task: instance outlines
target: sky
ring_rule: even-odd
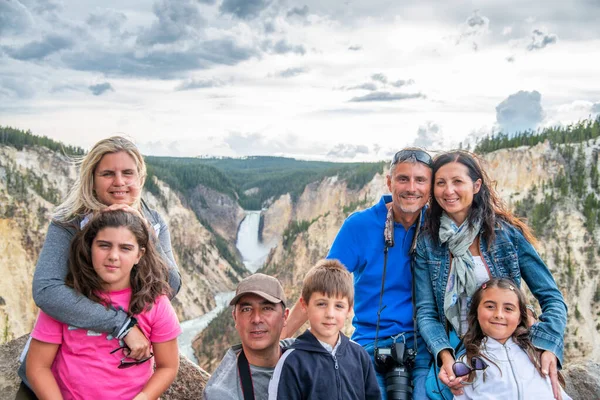
[[[432,150],[452,149],[494,132],[512,132],[568,124],[600,114],[600,0],[497,0],[475,1],[451,0],[154,0],[0,0],[0,126],[12,126],[88,149],[98,140],[118,133],[133,139],[145,155],[186,156],[227,156],[272,155],[331,161],[382,161],[404,146],[417,146]]]

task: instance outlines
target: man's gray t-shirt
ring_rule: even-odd
[[[274,368],[269,368],[261,367],[250,365],[253,386],[256,400],[268,400],[268,388],[269,382],[274,372]]]
[[[208,382],[205,388],[204,395],[206,400],[243,400],[243,395],[240,383],[237,366],[237,356],[243,347],[238,344],[229,349],[220,364],[214,372]],[[274,372],[274,368],[257,367],[250,364],[251,371],[254,390],[256,400],[268,400],[268,388],[269,382]],[[295,340],[291,338],[280,341],[280,346],[283,348],[289,347]]]

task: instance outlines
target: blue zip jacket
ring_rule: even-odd
[[[511,278],[520,286],[522,278],[540,304],[542,311],[538,322],[531,327],[530,332],[533,345],[538,349],[547,350],[555,354],[562,365],[563,358],[563,340],[567,319],[567,307],[550,271],[534,248],[517,228],[503,221],[499,221],[495,230],[496,238],[490,249],[484,237],[480,234],[480,250],[482,257],[492,276]],[[427,231],[418,237],[415,262],[416,298],[417,318],[419,331],[437,363],[439,351],[447,349],[453,352],[446,331],[446,320],[443,308],[444,300],[450,269],[450,254],[447,244],[441,244],[438,238],[433,239]]]
[[[269,385],[269,400],[300,400],[304,399],[317,400],[380,400],[381,396],[374,369],[367,352],[358,344],[350,340],[340,332],[341,342],[334,355],[327,351],[313,334],[308,330],[297,338],[293,345],[282,355],[276,367]]]

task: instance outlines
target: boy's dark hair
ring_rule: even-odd
[[[128,311],[132,316],[151,309],[156,299],[161,295],[170,293],[170,288],[168,284],[168,268],[162,258],[157,251],[149,232],[147,225],[141,218],[130,212],[118,210],[101,212],[96,216],[81,230],[77,232],[71,244],[69,259],[69,270],[66,280],[66,284],[95,302],[106,304],[108,299],[101,295],[103,282],[94,269],[92,262],[92,244],[98,233],[105,228],[114,228],[125,227],[132,233],[136,240],[140,250],[145,252],[140,260],[131,271],[130,282],[132,292]]]
[[[467,360],[471,360],[475,356],[481,356],[481,345],[482,341],[485,337],[478,320],[478,308],[485,290],[492,288],[499,288],[513,291],[517,296],[520,315],[519,322],[512,336],[515,343],[524,350],[539,373],[543,378],[544,376],[541,370],[541,356],[533,345],[529,336],[528,315],[526,305],[526,299],[524,293],[512,279],[506,278],[491,278],[475,291],[471,299],[471,303],[467,318],[468,322],[468,329],[463,340],[467,354]],[[564,379],[559,372],[559,382],[564,386]],[[494,364],[493,360],[489,360]]]
[[[350,308],[353,306],[354,292],[352,276],[350,274],[340,261],[325,259],[319,261],[314,267],[310,269],[304,279],[301,295],[305,302],[308,303],[312,294],[316,292],[320,292],[330,297],[347,297]]]

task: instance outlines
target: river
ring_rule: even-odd
[[[260,211],[246,211],[246,216],[240,225],[236,245],[243,258],[243,262],[247,269],[253,273],[263,265],[271,248],[259,242],[258,237],[258,231],[260,220]],[[192,341],[219,313],[223,309],[228,306],[229,302],[234,296],[235,292],[220,292],[215,297],[216,307],[209,312],[197,318],[190,320],[181,323],[182,333],[179,337],[179,351],[197,364],[197,360],[193,353],[192,345]]]

